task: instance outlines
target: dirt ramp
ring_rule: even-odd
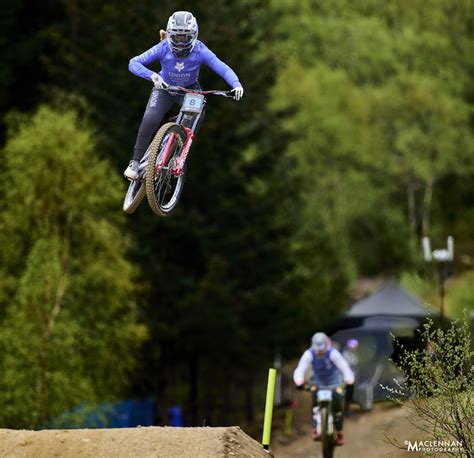
[[[255,458],[272,456],[262,449],[261,445],[244,433],[239,427],[217,428],[204,427],[200,428],[143,427],[136,428],[28,431],[22,430],[0,430],[0,457],[10,458],[15,457],[38,458],[65,457],[97,458],[102,457],[144,458],[148,457],[161,458],[216,458],[220,457],[233,458]]]

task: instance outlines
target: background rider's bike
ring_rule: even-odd
[[[339,385],[319,386],[304,384],[304,390],[312,392],[312,394],[316,393],[316,404],[313,408],[313,425],[315,424],[319,425],[321,436],[322,449],[324,458],[332,458],[334,453],[334,448],[336,444],[337,434],[334,422],[333,401],[333,392],[336,392],[343,397],[345,388],[344,385],[338,384]]]
[[[146,194],[150,206],[154,213],[160,216],[166,216],[176,207],[182,192],[185,180],[188,154],[204,115],[206,104],[206,96],[213,95],[235,98],[231,91],[222,91],[216,90],[206,91],[192,90],[180,87],[168,86],[165,90],[174,95],[184,95],[183,103],[179,114],[175,122],[170,122],[162,125],[155,135],[139,165],[139,178],[130,183],[124,200],[123,209],[126,213],[133,213],[140,204]]]

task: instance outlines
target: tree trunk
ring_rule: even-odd
[[[253,387],[253,380],[250,376],[245,386],[245,402],[246,418],[248,422],[253,422],[255,418],[254,410]]]
[[[48,376],[49,368],[49,359],[51,348],[51,339],[57,319],[59,315],[68,284],[69,243],[67,237],[64,241],[64,250],[62,254],[62,274],[57,285],[57,289],[54,293],[54,300],[48,314],[44,317],[45,321],[44,331],[41,337],[41,345],[39,358],[40,364],[40,371],[39,381],[40,385],[39,392],[39,397],[41,405],[41,413],[40,415],[41,425],[47,425],[50,417],[50,405],[49,398],[50,392]],[[46,301],[52,300],[53,297],[48,297]]]
[[[198,371],[198,352],[196,348],[191,354],[189,362],[189,371],[190,393],[190,400],[191,422],[194,427],[197,425],[198,417]]]
[[[205,397],[204,401],[205,405],[204,413],[205,417],[204,419],[205,423],[205,426],[213,426],[215,417],[215,398],[214,391],[215,387],[214,384],[216,379],[214,375],[210,376],[210,369],[205,371],[204,385]]]
[[[416,225],[417,227],[416,214],[415,183],[409,178],[407,185],[407,195],[408,213],[408,217],[411,236],[414,240],[416,237]]]
[[[229,368],[225,368],[224,378],[223,393],[222,416],[222,424],[228,427],[231,423],[231,419],[234,417],[233,412],[234,406],[233,404],[232,375]]]
[[[422,231],[422,236],[428,236],[429,232],[430,224],[430,216],[432,199],[433,189],[433,181],[429,181],[426,185],[425,191],[424,193],[423,208]]]

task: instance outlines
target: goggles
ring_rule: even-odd
[[[173,45],[177,46],[178,47],[182,47],[189,46],[194,40],[195,36],[192,34],[184,34],[174,33],[169,36],[169,38]]]

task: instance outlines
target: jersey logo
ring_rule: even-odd
[[[184,63],[180,62],[177,62],[175,66],[175,69],[179,71],[177,72],[181,72],[184,68]]]

